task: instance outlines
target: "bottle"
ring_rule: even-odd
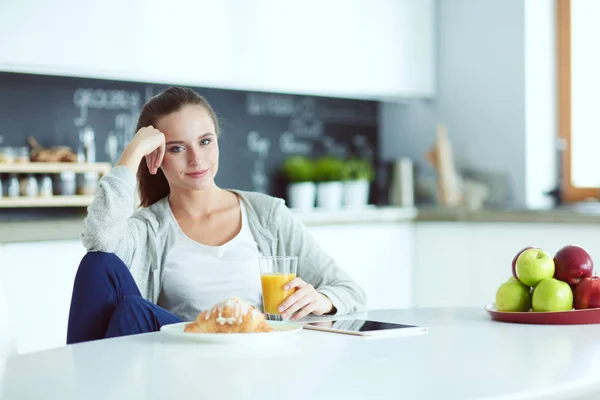
[[[10,197],[19,197],[20,189],[19,181],[16,175],[12,174],[13,175],[10,175],[7,187],[7,196]]]
[[[414,194],[413,163],[411,159],[407,158],[401,158],[394,163],[392,178],[392,184],[390,196],[392,205],[400,207],[414,207]]]
[[[96,160],[95,135],[93,130],[90,126],[86,126],[79,132],[80,144],[80,150],[78,156],[80,162],[94,163]]]
[[[55,183],[55,194],[60,195],[65,195],[70,196],[76,194],[76,176],[75,172],[71,171],[64,171],[57,175]]]
[[[29,149],[26,147],[20,147],[16,149],[16,153],[14,162],[19,163],[28,163],[30,160],[30,156]]]
[[[38,184],[36,178],[31,174],[22,177],[20,183],[20,196],[34,197],[38,195]]]
[[[51,177],[47,175],[44,175],[41,180],[39,191],[39,195],[43,197],[49,197],[53,195],[53,186]]]

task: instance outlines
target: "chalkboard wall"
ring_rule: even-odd
[[[223,134],[220,140],[220,167],[216,182],[222,187],[253,190],[280,196],[284,195],[283,188],[277,177],[278,169],[285,158],[293,154],[333,154],[343,156],[358,155],[376,161],[378,128],[376,102],[332,98],[192,87],[211,103],[220,121]],[[25,146],[27,136],[34,136],[42,146],[66,145],[77,151],[79,144],[79,131],[87,125],[95,131],[97,161],[111,161],[106,144],[116,142],[119,155],[134,133],[140,109],[149,98],[169,86],[162,84],[0,72],[0,135],[3,139],[1,146]]]

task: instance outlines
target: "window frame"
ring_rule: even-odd
[[[556,0],[556,43],[557,91],[558,105],[557,103],[558,128],[557,132],[559,141],[562,145],[561,169],[561,199],[564,203],[583,201],[591,198],[597,199],[600,193],[600,188],[592,187],[575,187],[572,182],[572,156],[571,152],[572,134],[572,109],[571,76],[571,0]]]

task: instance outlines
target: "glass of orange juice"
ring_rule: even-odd
[[[261,280],[264,312],[268,320],[283,320],[278,310],[279,305],[290,295],[297,289],[284,290],[284,285],[296,277],[298,258],[295,256],[262,256],[258,258],[261,275]]]

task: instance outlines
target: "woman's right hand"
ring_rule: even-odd
[[[142,158],[145,157],[147,166],[151,174],[156,174],[158,169],[162,163],[165,152],[165,135],[157,129],[150,125],[139,130],[131,141],[127,146],[120,159],[118,165],[127,166],[135,172]]]

